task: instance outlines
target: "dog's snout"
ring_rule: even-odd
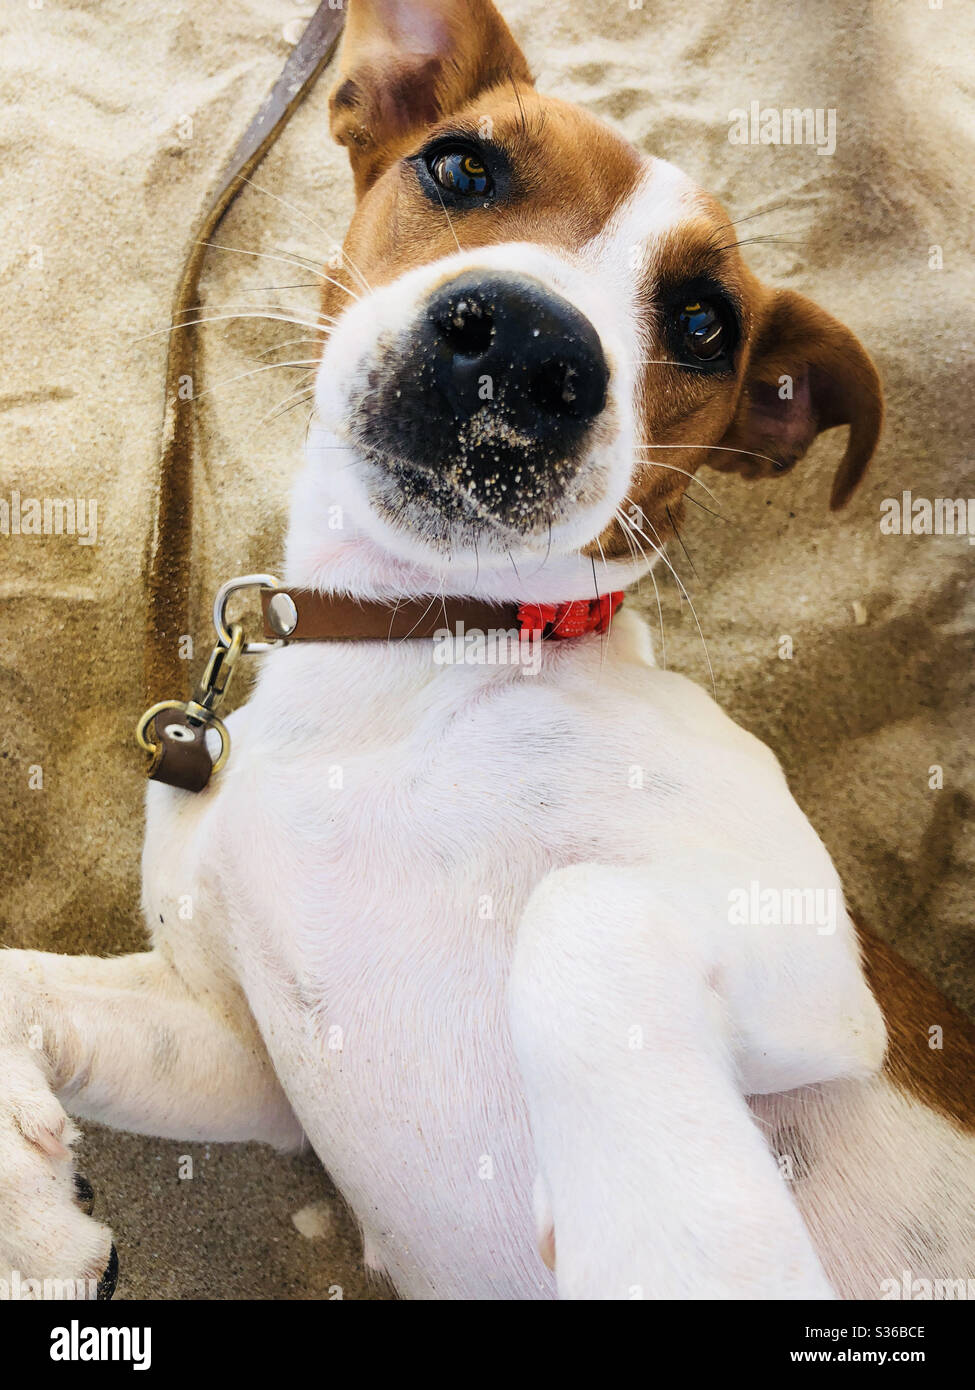
[[[514,273],[485,277],[482,273],[469,272],[440,286],[428,302],[421,332],[436,361],[436,380],[456,415],[463,420],[484,409],[486,401],[496,400],[514,427],[534,438],[549,439],[563,424],[570,436],[600,413],[605,405],[609,373],[597,331],[580,311],[534,278]]]
[[[458,522],[483,527],[488,520],[524,534],[541,532],[575,500],[609,407],[610,371],[597,330],[584,314],[540,280],[523,274],[485,267],[465,271],[430,290],[395,336],[385,337],[355,415],[356,438],[395,487],[401,504],[410,505],[446,533]]]

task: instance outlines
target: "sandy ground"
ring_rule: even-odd
[[[881,535],[879,506],[885,497],[966,497],[973,489],[972,423],[975,412],[972,232],[975,10],[951,0],[939,8],[777,0],[644,0],[514,0],[503,7],[543,86],[611,119],[644,149],[679,163],[764,238],[748,252],[759,274],[810,294],[853,327],[876,357],[889,391],[890,421],[873,473],[847,513],[831,518],[825,506],[840,438],[826,436],[793,475],[765,484],[707,475],[719,519],[691,506],[684,554],[672,556],[694,596],[722,703],[780,754],[797,796],[836,856],[854,906],[966,1008],[975,1008],[971,912],[971,573],[975,552],[964,537]],[[96,499],[98,538],[0,536],[0,823],[3,827],[1,937],[5,944],[102,953],[139,949],[144,940],[137,906],[143,771],[130,732],[141,707],[142,579],[162,406],[165,338],[143,336],[163,326],[191,227],[228,155],[282,66],[300,8],[286,0],[166,5],[9,0],[0,14],[2,32],[3,280],[0,495]],[[88,1129],[82,1158],[121,1251],[120,1297],[307,1298],[387,1296],[364,1278],[352,1224],[311,1155],[284,1160],[258,1148],[179,1145]],[[302,407],[274,417],[298,374],[272,371],[211,391],[199,404],[203,440],[195,560],[197,644],[208,645],[208,598],[225,576],[276,566],[288,489],[306,422]],[[327,74],[255,178],[313,218],[321,230],[253,189],[232,208],[218,239],[245,251],[325,259],[350,210],[350,179],[326,129]],[[207,303],[312,304],[314,276],[257,256],[213,252],[204,287]],[[751,104],[836,110],[836,151],[729,143],[729,112]],[[260,365],[258,354],[300,330],[252,319],[209,326],[199,365],[207,389]],[[695,620],[666,577],[661,586],[669,665],[708,680]],[[184,1153],[194,1157],[194,1179],[178,1178]],[[792,638],[792,659],[780,660],[781,637]]]

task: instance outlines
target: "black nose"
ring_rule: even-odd
[[[436,360],[434,380],[460,420],[484,410],[486,402],[497,401],[512,429],[543,442],[561,434],[570,438],[604,409],[609,374],[597,332],[584,315],[537,280],[514,272],[493,275],[472,270],[442,285],[428,302],[421,331]]]
[[[526,534],[551,526],[574,499],[577,482],[589,459],[594,422],[606,406],[609,372],[596,329],[579,310],[537,280],[518,273],[471,270],[439,286],[396,340],[386,341],[356,412],[356,438],[399,489],[397,507],[449,539],[456,523],[482,528],[486,516]]]

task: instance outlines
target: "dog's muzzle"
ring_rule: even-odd
[[[374,390],[363,402],[357,432],[361,443],[396,475],[411,501],[423,495],[441,511],[452,506],[460,518],[465,505],[519,530],[531,530],[565,496],[585,456],[590,427],[606,406],[609,371],[596,329],[576,308],[535,279],[515,273],[469,271],[437,287],[410,328],[387,353]]]

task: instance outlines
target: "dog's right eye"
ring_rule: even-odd
[[[697,301],[682,306],[678,318],[678,325],[682,347],[691,358],[707,362],[714,361],[725,353],[731,338],[731,332],[726,316],[719,305],[711,301]]]
[[[730,371],[740,334],[739,321],[731,300],[718,286],[700,280],[674,290],[669,300],[669,335],[675,355],[682,364],[702,372],[717,373]]]
[[[478,152],[470,146],[436,150],[427,160],[427,168],[438,187],[456,197],[489,197],[493,189],[493,182]]]

